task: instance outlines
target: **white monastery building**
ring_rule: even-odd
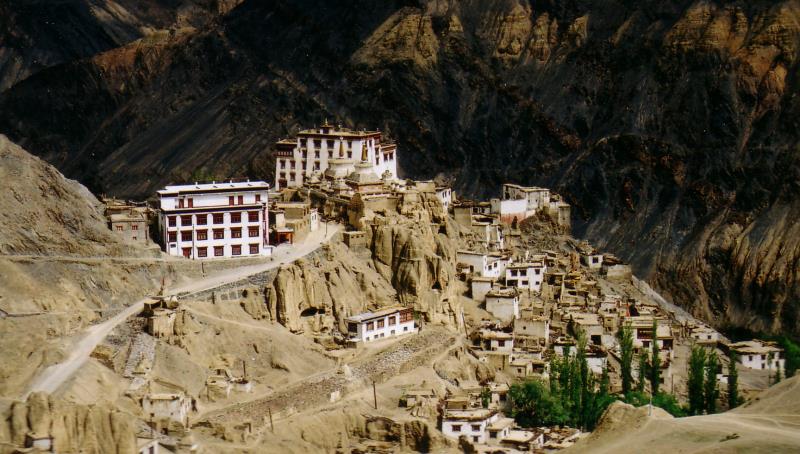
[[[407,308],[403,306],[393,306],[373,312],[368,312],[346,318],[348,330],[348,340],[351,342],[368,342],[389,337],[415,333],[417,332],[412,308]]]
[[[357,160],[362,154],[362,150],[366,147],[366,157],[376,177],[383,178],[387,172],[390,179],[397,178],[397,145],[391,142],[383,142],[381,131],[357,131],[339,126],[330,125],[327,121],[319,128],[302,130],[294,138],[278,140],[275,147],[276,165],[275,190],[290,187],[301,187],[306,179],[315,173],[322,174],[328,169],[330,160]]]
[[[170,255],[196,259],[259,256],[270,255],[272,249],[268,242],[268,198],[269,184],[263,181],[217,182],[168,186],[158,192],[160,203],[159,225],[166,251]]]

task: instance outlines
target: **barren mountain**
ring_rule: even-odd
[[[294,129],[320,122],[326,116],[360,127],[381,127],[400,141],[402,171],[413,177],[451,176],[463,195],[493,192],[500,181],[547,185],[565,194],[574,206],[576,232],[632,261],[637,271],[673,299],[719,325],[800,334],[797,214],[798,198],[796,70],[800,8],[798,1],[619,1],[531,2],[520,0],[474,1],[368,1],[344,2],[247,0],[205,28],[156,34],[98,55],[49,68],[15,85],[0,96],[0,130],[96,191],[145,197],[165,181],[241,175],[271,177],[271,143]]]
[[[191,27],[200,27],[219,14],[225,12],[234,6],[238,0],[54,0],[8,0],[0,3],[0,92],[42,69],[62,63],[88,57],[133,41],[160,29]]]

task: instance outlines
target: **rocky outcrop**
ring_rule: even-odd
[[[84,406],[53,399],[42,393],[34,393],[24,402],[14,402],[0,421],[0,445],[4,445],[8,448],[24,448],[26,444],[26,437],[34,436],[40,438],[51,437],[53,452],[84,452],[88,454],[121,453],[136,453],[135,420],[132,416],[101,406]]]
[[[332,244],[322,256],[298,260],[281,268],[272,282],[267,294],[267,304],[272,318],[293,331],[326,332],[335,327],[346,333],[345,318],[372,309],[392,304],[394,300],[395,292],[391,285],[371,268],[351,255],[343,244]]]

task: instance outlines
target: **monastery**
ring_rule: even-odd
[[[388,141],[382,141],[382,134],[379,130],[371,131],[358,131],[329,124],[327,119],[321,127],[301,131],[293,138],[279,140],[275,146],[276,165],[275,190],[283,188],[301,187],[313,174],[328,174],[328,169],[334,169],[332,175],[347,177],[354,169],[353,164],[357,163],[365,168],[364,164],[369,164],[370,171],[376,178],[383,178],[388,171],[388,178],[397,178],[397,145]]]

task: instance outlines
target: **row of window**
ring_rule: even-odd
[[[462,428],[462,424],[455,424],[453,425],[452,426],[452,431],[455,432],[461,432]],[[481,425],[479,424],[473,424],[472,423],[471,428],[473,432],[480,432],[481,430]]]
[[[118,224],[115,226],[115,230],[118,231],[124,231],[124,225],[120,224]],[[139,225],[137,224],[131,224],[131,230],[136,231],[140,230],[139,229]]]
[[[227,229],[212,229],[212,238],[215,240],[219,240],[226,239],[225,233]],[[209,230],[195,230],[197,241],[204,241],[209,239]],[[227,238],[242,238],[242,228],[229,228],[230,233]],[[192,230],[187,230],[185,231],[180,231],[180,240],[184,242],[188,241],[192,241]],[[260,231],[259,227],[251,227],[247,229],[249,238],[258,238],[260,235]],[[178,238],[178,232],[168,232],[168,242],[176,242]]]
[[[177,199],[178,208],[194,208],[194,199],[191,197],[181,197]],[[228,196],[228,206],[240,205],[244,205],[244,195],[240,195],[236,196]],[[253,199],[255,204],[261,202],[261,194],[255,194]]]
[[[191,226],[193,222],[193,217],[196,221],[196,225],[208,225],[208,214],[200,214],[196,215],[168,216],[168,223],[169,227],[177,227],[177,220],[179,217],[181,226]],[[250,211],[246,213],[248,222],[259,222],[260,218],[260,211]],[[229,214],[230,219],[230,223],[242,223],[242,212],[233,212]],[[224,213],[216,213],[211,215],[213,224],[224,224]]]
[[[372,331],[376,329],[380,329],[384,328],[385,324],[384,319],[380,319],[375,322],[368,322],[366,328],[366,332]],[[397,317],[392,316],[388,318],[388,325],[391,326],[396,325],[397,321]]]
[[[212,252],[214,257],[220,257],[224,256],[224,246],[216,246],[211,248],[207,247],[196,247],[196,256],[201,258],[208,257],[209,252]],[[231,245],[231,255],[236,256],[242,255],[242,245]],[[258,243],[249,244],[249,254],[254,255],[259,254],[260,248]],[[191,256],[192,248],[183,248],[182,251],[183,255],[188,258]]]

